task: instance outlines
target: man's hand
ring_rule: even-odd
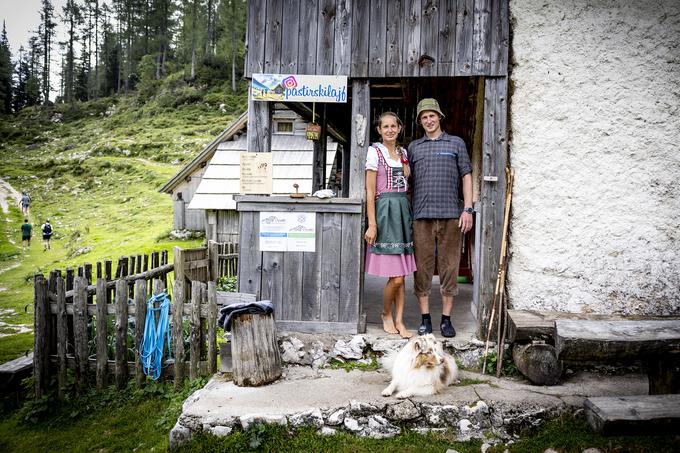
[[[460,214],[459,222],[459,226],[461,230],[462,233],[464,234],[470,231],[472,227],[473,223],[473,218],[471,213],[464,212]]]

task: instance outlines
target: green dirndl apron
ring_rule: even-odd
[[[410,203],[406,192],[385,192],[380,194],[376,201],[376,220],[378,232],[375,244],[372,247],[371,252],[375,254],[391,255],[408,254],[413,254],[412,222],[412,215]]]

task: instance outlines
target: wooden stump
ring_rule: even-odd
[[[272,314],[244,314],[234,317],[231,323],[232,331],[233,379],[237,386],[259,386],[273,382],[281,376],[281,360],[276,335],[274,319]]]
[[[523,345],[515,345],[513,349],[513,359],[515,364],[522,374],[530,380],[533,384],[540,385],[554,385],[558,384],[562,373],[562,363],[558,358],[557,353],[554,347],[550,345],[542,343],[534,343]]]

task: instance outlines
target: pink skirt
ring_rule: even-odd
[[[396,255],[376,254],[372,253],[372,246],[367,246],[365,261],[365,272],[371,275],[386,277],[392,277],[405,276],[413,273],[416,269],[415,259],[413,254],[400,254]]]

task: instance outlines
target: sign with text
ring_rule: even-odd
[[[347,103],[347,76],[319,75],[260,74],[252,74],[251,95],[253,100],[262,101],[320,102],[333,103]]]
[[[240,152],[240,194],[272,194],[273,165],[271,153],[263,152],[259,153],[253,152]]]
[[[314,252],[316,239],[316,213],[304,212],[260,212],[259,251],[283,251]]]

